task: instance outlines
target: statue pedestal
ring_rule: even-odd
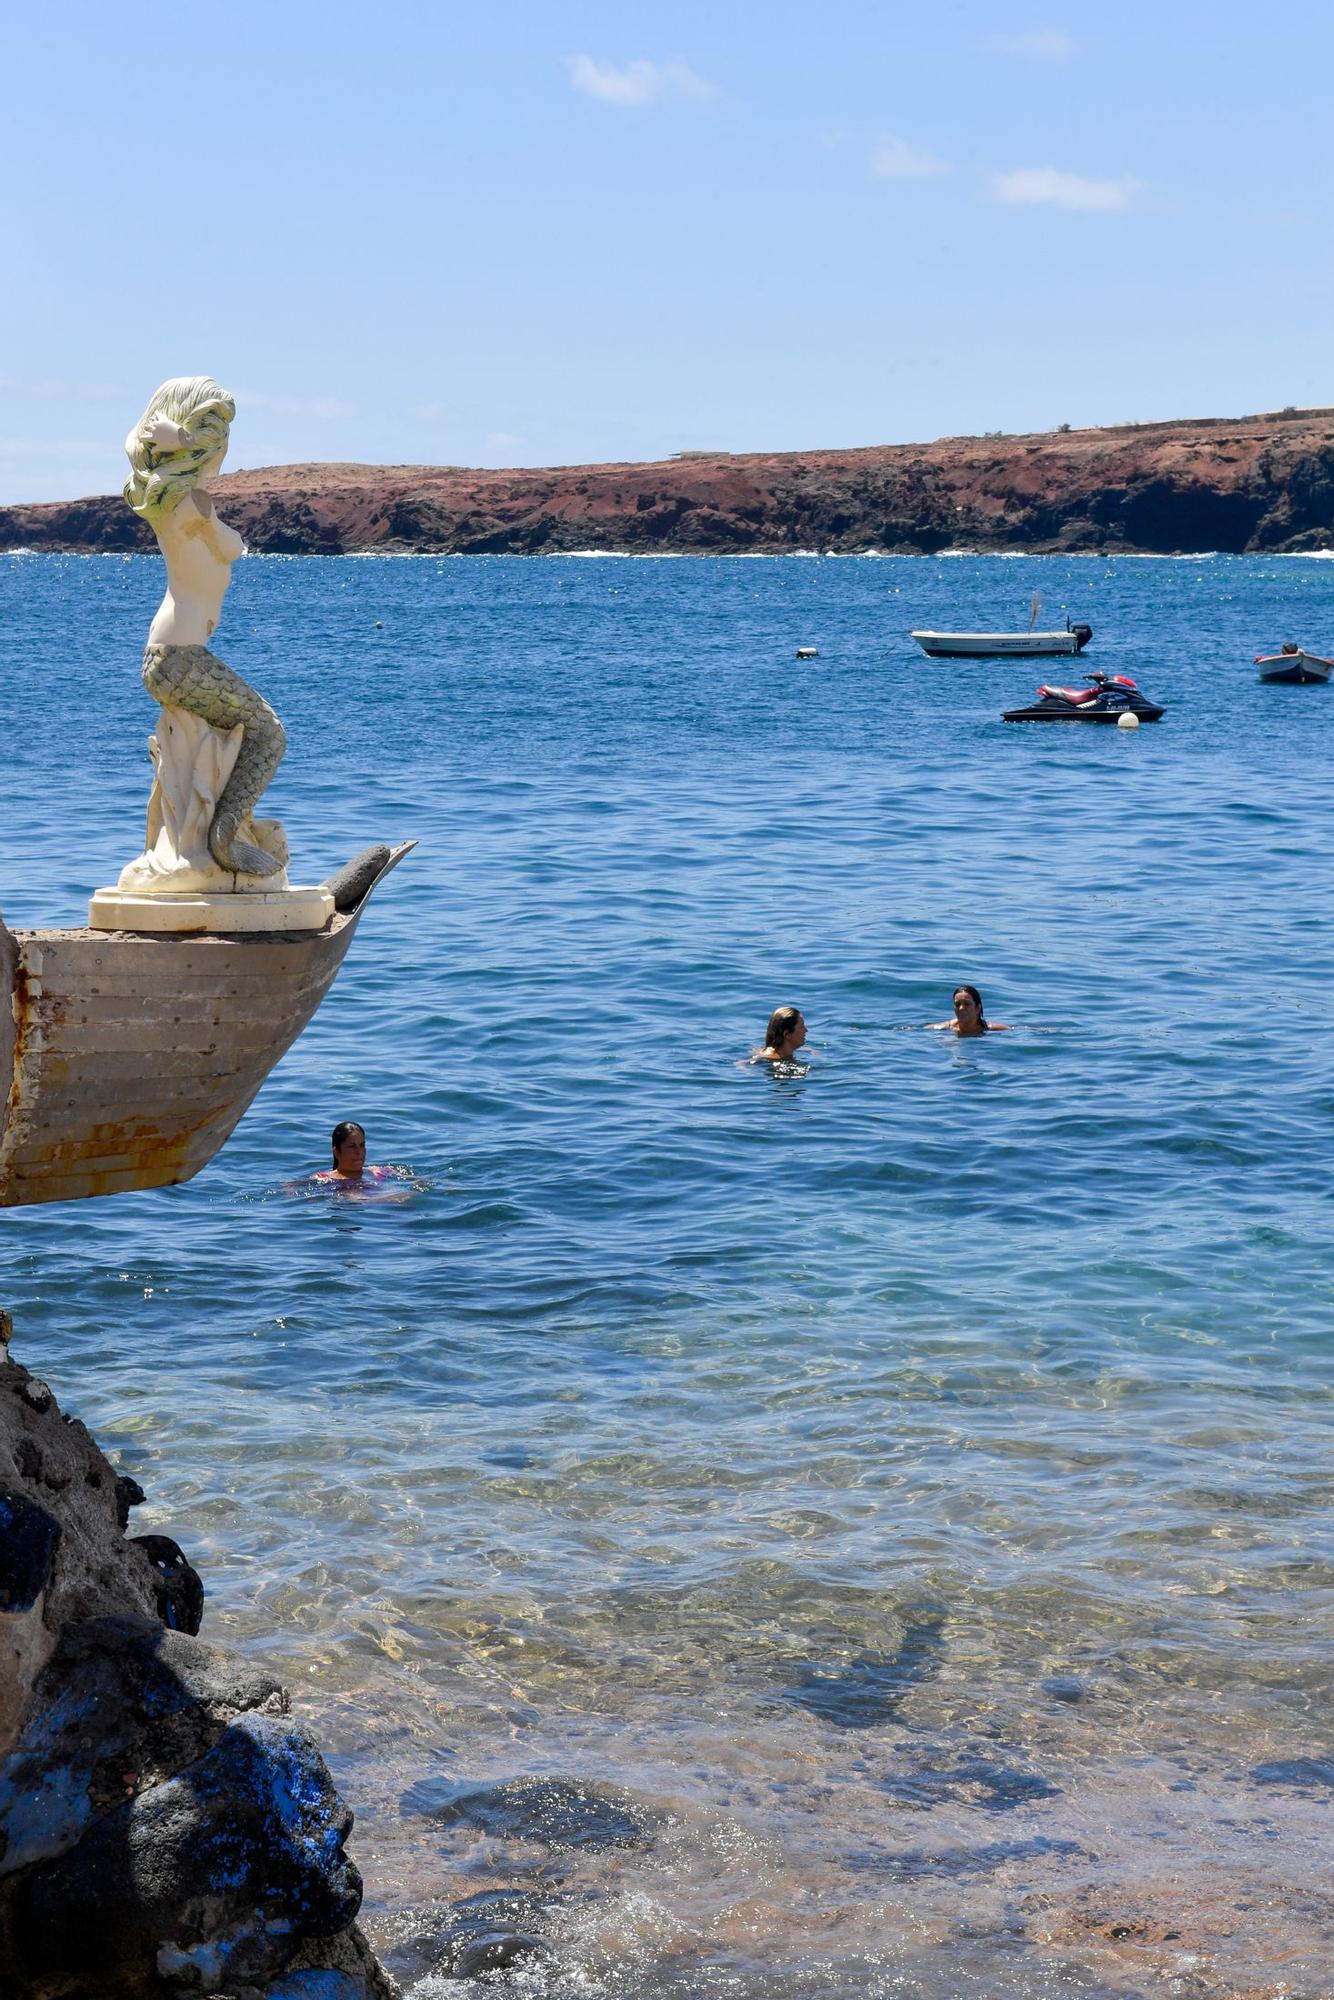
[[[88,920],[90,929],[172,933],[209,932],[225,934],[321,930],[336,912],[333,895],[323,887],[302,887],[260,892],[213,893],[187,892],[136,893],[118,888],[100,888],[91,899]]]

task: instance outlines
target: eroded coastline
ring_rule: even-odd
[[[295,465],[229,473],[217,481],[218,500],[252,549],[272,553],[818,553],[938,554],[946,551],[1072,553],[1316,552],[1334,549],[1334,409],[1312,409],[1226,419],[1195,419],[1033,435],[947,438],[930,443],[765,454],[687,453],[665,461],[500,472],[448,466]],[[115,552],[151,548],[151,538],[115,495],[50,504],[0,508],[0,547]]]

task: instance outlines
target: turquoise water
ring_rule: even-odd
[[[437,1991],[450,1903],[509,1888],[553,1952],[521,1978],[551,1993],[1002,1996],[1327,1993],[1331,1547],[1329,1513],[1331,1127],[1329,866],[1334,691],[1261,687],[1250,659],[1287,638],[1334,650],[1334,564],[1298,559],[252,559],[238,566],[217,649],[275,702],[291,748],[265,803],[288,827],[296,879],[317,880],[371,838],[422,843],[372,901],[332,996],[215,1163],[187,1188],[0,1217],[18,1351],[150,1491],[138,1525],[176,1534],[208,1581],[206,1631],[283,1671],[354,1807],[371,1929],[423,2000]],[[137,683],[138,649],[162,583],[155,560],[12,557],[0,561],[5,769],[0,906],[9,925],[80,923],[88,893],[139,850],[153,709]],[[1096,628],[1088,664],[1133,674],[1168,714],[1140,731],[1003,726],[1042,666],[925,662],[908,628],[1023,622],[1031,591]],[[408,1203],[293,1200],[282,1184],[325,1163],[327,1129],[345,1115],[431,1185]],[[779,1002],[799,1003],[811,1028],[810,1074],[781,1080],[740,1064]],[[921,1031],[967,978],[1014,1032],[972,1045]]]

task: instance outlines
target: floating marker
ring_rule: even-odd
[[[811,646],[796,648],[796,659],[801,660],[809,660],[818,658],[818,648]]]
[[[1140,718],[1134,711],[1128,710],[1118,717],[1117,724],[1118,729],[1137,729],[1140,725]]]

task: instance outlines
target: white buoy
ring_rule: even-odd
[[[1117,724],[1118,729],[1137,729],[1140,725],[1140,717],[1133,711],[1127,710],[1118,717]]]

